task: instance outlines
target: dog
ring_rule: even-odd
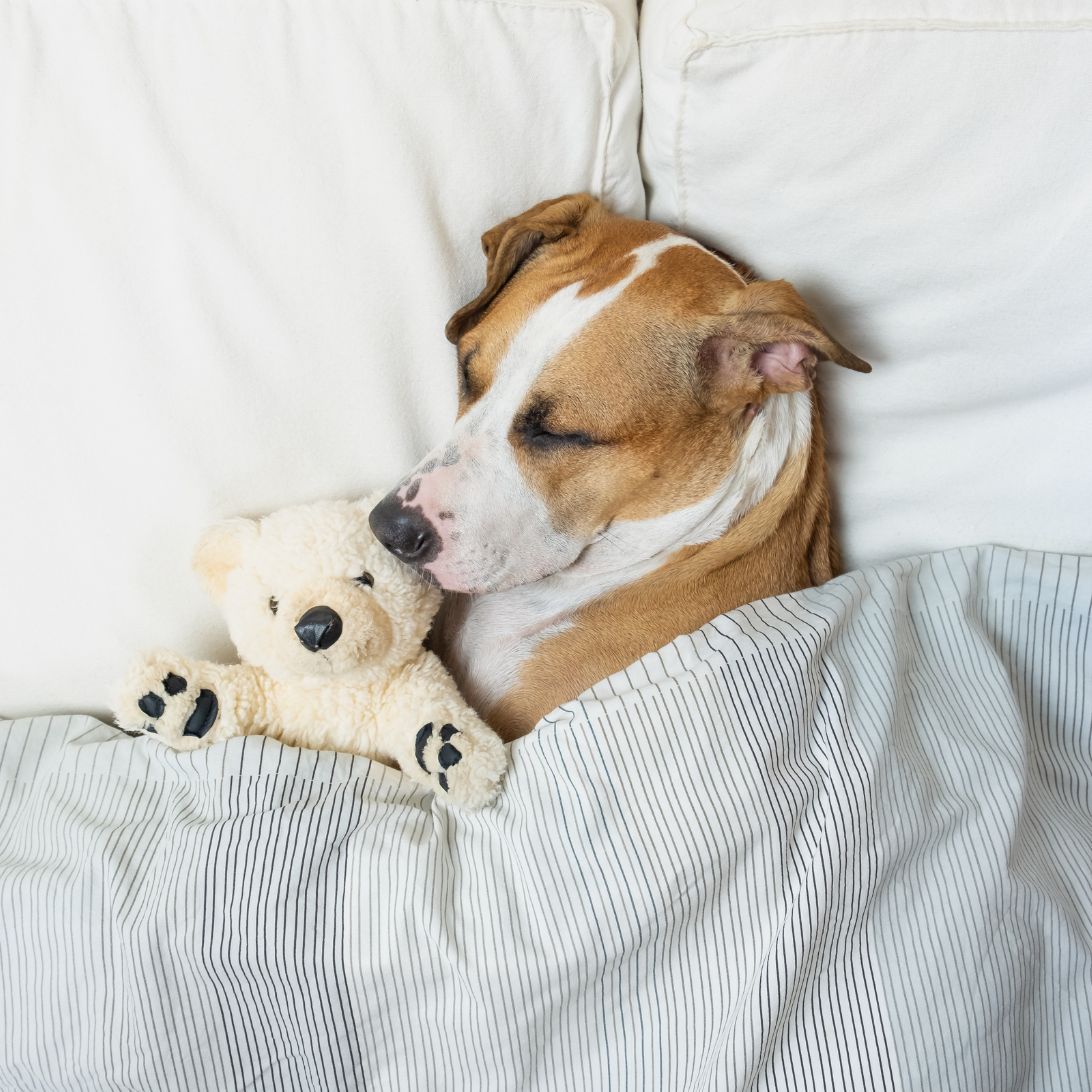
[[[450,592],[438,636],[440,652],[470,703],[508,740],[525,733],[548,711],[634,661],[738,605],[825,582],[838,572],[819,407],[813,386],[817,363],[824,359],[861,373],[872,368],[832,337],[788,282],[757,280],[723,257],[661,224],[617,216],[589,194],[574,194],[543,202],[487,231],[481,240],[487,263],[485,288],[447,322],[446,337],[457,346],[459,401],[454,431],[378,503],[370,525],[385,547]]]

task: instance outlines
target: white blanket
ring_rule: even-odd
[[[1092,1052],[1092,709],[1089,692],[1092,565],[1085,559],[980,548],[900,562],[734,611],[624,671],[555,713],[512,749],[512,772],[498,806],[471,816],[449,810],[392,770],[345,756],[298,751],[256,737],[181,755],[82,717],[15,721],[0,729],[0,1084],[2,1089],[573,1089],[1069,1089],[1086,1086]]]

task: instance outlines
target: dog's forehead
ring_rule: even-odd
[[[728,296],[742,287],[714,256],[678,236],[669,237],[653,265],[635,279],[584,326],[546,363],[536,380],[536,387],[563,394],[567,391],[588,396],[599,391],[603,403],[640,405],[668,397],[671,391],[693,391],[693,370],[701,341],[717,327]]]
[[[490,348],[486,392],[474,416],[478,425],[486,415],[495,423],[514,414],[533,388],[544,384],[556,390],[609,386],[621,377],[613,373],[624,366],[627,388],[633,393],[660,383],[659,371],[671,355],[654,349],[685,341],[725,307],[727,298],[744,287],[744,279],[725,262],[693,241],[658,224],[614,218],[552,250],[521,273],[484,318],[480,332],[468,340],[471,351],[484,341]]]

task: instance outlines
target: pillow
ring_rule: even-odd
[[[833,475],[847,564],[857,565],[982,541],[1054,551],[1092,552],[1092,463],[1077,446],[1092,418],[1092,111],[1088,110],[1092,22],[1086,5],[1062,0],[1011,0],[1003,6],[983,0],[775,0],[761,5],[647,0],[642,7],[641,51],[645,98],[641,153],[653,218],[665,220],[754,265],[763,276],[793,280],[846,345],[876,365],[870,377],[828,368],[823,377]]]
[[[0,714],[104,709],[111,684],[133,650],[161,642],[202,657],[231,655],[221,621],[188,571],[190,551],[204,525],[228,515],[258,513],[313,497],[356,495],[393,480],[442,435],[455,411],[455,373],[443,323],[480,286],[482,230],[546,196],[586,188],[631,215],[644,213],[637,149],[639,89],[633,0],[306,0],[270,5],[234,0],[195,0],[184,5],[106,2],[25,5],[8,1],[0,27],[0,414],[0,508],[6,519],[0,547]]]

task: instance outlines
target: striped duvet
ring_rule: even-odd
[[[0,725],[0,1089],[622,1090],[1089,1089],[1092,1057],[1092,561],[982,547],[903,561],[733,611],[597,686],[512,747],[512,769],[500,804],[480,814],[453,813],[391,770],[348,756],[300,751],[252,737],[181,755],[82,717],[39,718]]]

